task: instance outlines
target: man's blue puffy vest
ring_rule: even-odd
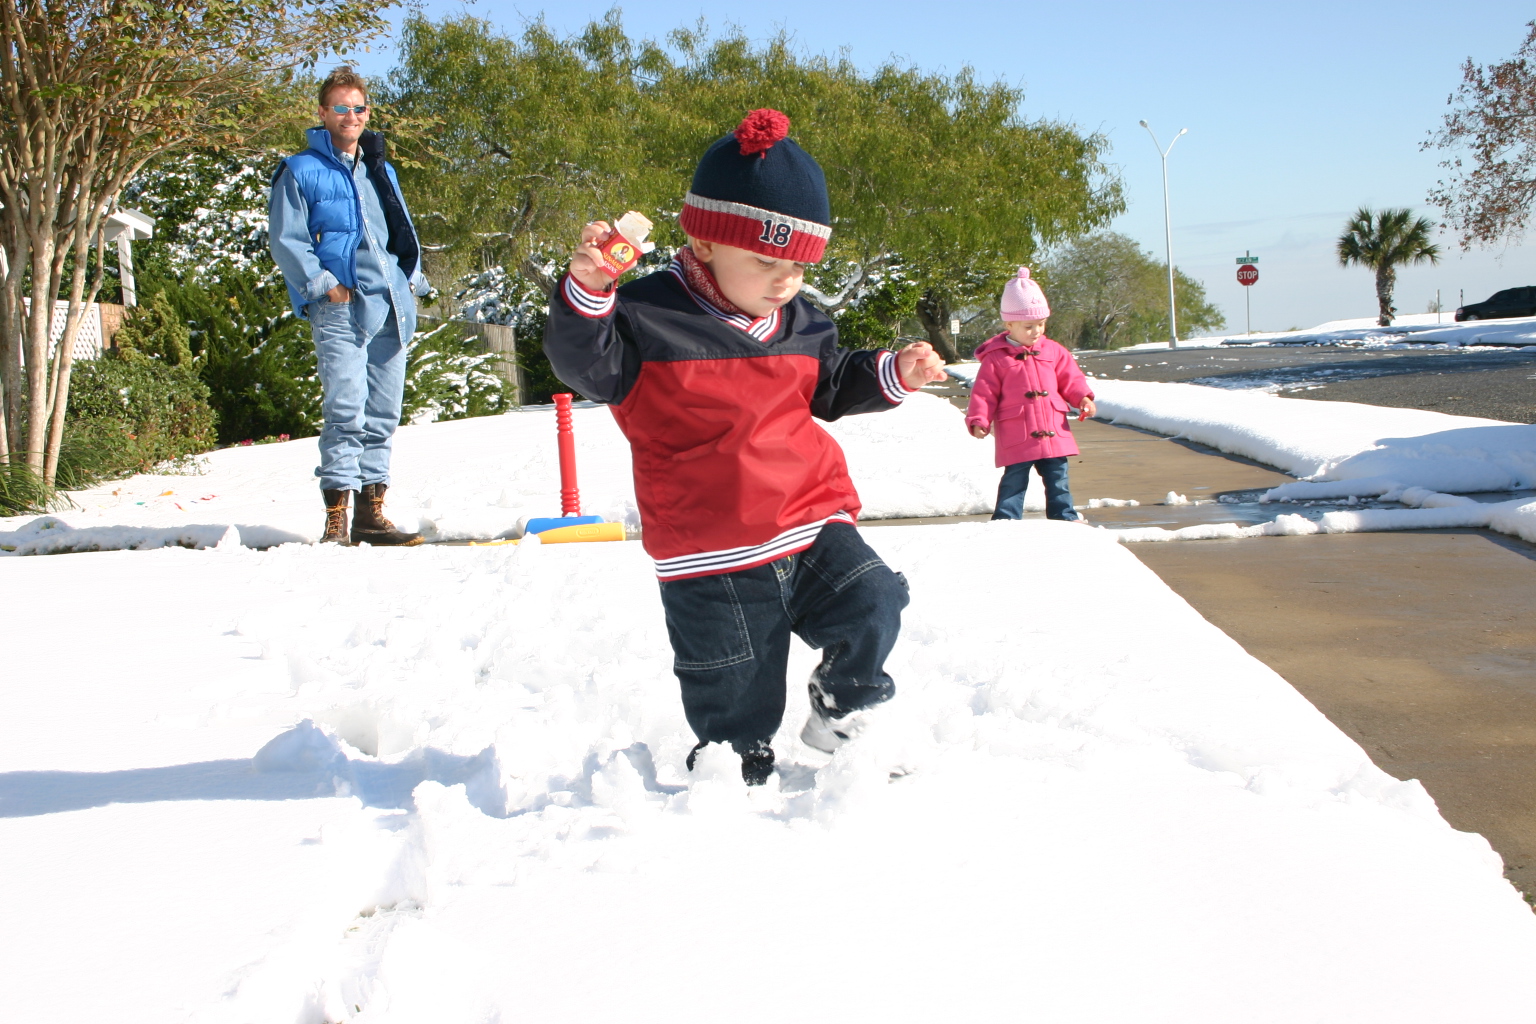
[[[281,162],[272,176],[274,186],[285,167],[293,174],[308,205],[308,229],[320,264],[348,288],[356,288],[356,252],[362,239],[361,206],[354,177],[334,152],[329,133],[323,126],[306,130],[311,147]],[[384,209],[389,235],[386,249],[395,256],[407,280],[413,276],[419,264],[419,242],[404,206],[394,168],[386,161],[383,135],[365,130],[359,141],[359,153]],[[302,317],[306,301],[292,282],[287,285],[294,308]]]

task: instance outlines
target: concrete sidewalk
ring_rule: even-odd
[[[1454,827],[1483,834],[1506,861],[1506,875],[1528,897],[1536,897],[1536,547],[1489,531],[1459,530],[1130,544],[1129,549],[1214,624],[1283,676],[1395,777],[1420,779]],[[1070,467],[1074,495],[1158,501],[1171,489],[1193,496],[1272,486],[1290,478],[1252,462],[1132,429],[1092,422],[1073,425],[1083,454]],[[1107,509],[1088,512],[1091,520],[1108,525],[1153,525],[1160,509]]]

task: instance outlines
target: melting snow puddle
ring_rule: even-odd
[[[1205,494],[1199,489],[1189,489],[1185,494],[1188,503],[1177,504],[1101,505],[1092,508],[1088,503],[1076,506],[1090,523],[1112,529],[1155,527],[1172,530],[1193,526],[1230,523],[1247,526],[1269,523],[1284,515],[1300,515],[1316,523],[1326,513],[1343,510],[1404,509],[1415,507],[1396,501],[1387,501],[1374,497],[1303,500],[1276,500],[1261,502],[1262,489]],[[1463,495],[1480,503],[1495,504],[1522,498],[1536,498],[1536,489],[1505,492],[1487,492]],[[1043,513],[1026,513],[1025,519],[1044,518]]]

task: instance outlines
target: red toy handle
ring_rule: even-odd
[[[561,481],[561,516],[580,516],[580,499],[577,481],[576,461],[571,413],[572,394],[567,393],[552,395],[556,408],[559,461]]]

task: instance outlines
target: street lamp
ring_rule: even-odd
[[[1167,158],[1178,138],[1187,133],[1188,129],[1184,128],[1177,133],[1165,151],[1146,120],[1140,120],[1139,124],[1149,132],[1162,160],[1162,168],[1165,214],[1165,248],[1168,270],[1168,278],[1170,321],[1170,348],[1177,348],[1177,336],[1174,266],[1171,253],[1171,220],[1168,183]]]

